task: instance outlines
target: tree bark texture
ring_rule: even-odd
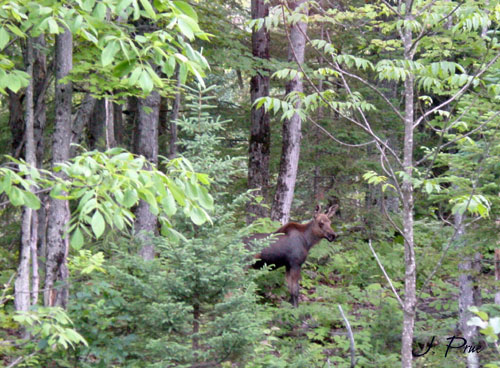
[[[78,110],[73,122],[71,130],[71,143],[80,144],[82,143],[83,135],[84,128],[88,125],[92,114],[97,103],[97,99],[93,98],[90,93],[87,93],[84,98]],[[78,148],[74,146],[71,146],[70,151],[70,157],[77,156]]]
[[[407,174],[407,178],[404,179],[401,187],[403,200],[403,224],[405,271],[405,289],[403,315],[402,344],[402,368],[412,368],[412,347],[413,341],[416,310],[416,263],[414,245],[414,217],[413,212],[414,208],[413,187],[411,180],[413,164],[414,130],[413,126],[414,122],[414,74],[408,73],[404,82],[404,101],[405,105],[404,124],[403,170]],[[402,37],[404,48],[404,55],[405,59],[410,61],[413,59],[412,42],[412,31],[407,27],[402,30]],[[410,0],[407,0],[407,9],[411,8]],[[407,14],[408,19],[412,14]]]
[[[261,196],[266,200],[268,191],[269,181],[270,135],[270,117],[263,107],[257,109],[253,106],[251,110],[251,122],[249,146],[248,189],[257,189],[253,193],[254,196]],[[255,59],[269,60],[270,55],[269,51],[270,45],[270,33],[264,25],[258,30],[252,30],[252,53]],[[251,102],[252,106],[257,99],[263,97],[269,96],[269,87],[270,83],[269,70],[263,67],[252,77],[250,82]],[[251,7],[252,19],[260,19],[269,16],[269,4],[263,0],[252,0]],[[260,204],[254,203],[249,203],[247,209],[248,214],[247,219],[248,223],[252,222],[255,217],[263,217],[267,215],[267,211],[265,207]]]
[[[114,131],[115,145],[118,146],[122,146],[124,143],[124,128],[122,110],[122,106],[121,104],[113,103],[113,119],[114,123],[113,125]]]
[[[24,97],[20,91],[15,93],[9,89],[7,90],[9,97],[9,125],[11,133],[11,150],[13,153],[14,157],[21,157],[23,145],[24,131],[25,126],[23,112],[23,103],[22,101]]]
[[[30,297],[31,293],[30,286],[30,262],[32,246],[32,240],[35,240],[34,248],[36,248],[36,239],[32,239],[32,217],[37,212],[25,206],[22,211],[21,232],[21,239],[19,257],[19,264],[14,287],[15,287],[14,300],[15,309],[19,311],[27,311],[30,306]],[[33,40],[28,38],[26,42],[25,57],[26,72],[31,78],[29,84],[26,89],[24,103],[25,107],[24,112],[25,130],[24,128],[26,142],[25,147],[25,152],[26,162],[33,167],[36,163],[34,133],[33,77]],[[36,256],[32,262],[37,262]]]
[[[176,92],[173,103],[172,108],[172,112],[170,120],[170,131],[169,148],[169,152],[168,157],[171,159],[177,156],[178,149],[177,145],[178,137],[178,129],[176,121],[177,121],[179,117],[179,113],[181,105],[181,86],[178,68],[177,67],[176,74]]]
[[[105,150],[116,146],[112,103],[107,99],[103,98],[96,101],[94,108],[89,120],[89,145],[91,149]]]
[[[473,285],[474,281],[473,262],[471,255],[466,255],[462,262],[458,265],[459,271],[459,311],[460,329],[464,338],[470,343],[477,343],[477,327],[467,325],[467,323],[474,315],[467,309],[475,304]],[[465,234],[464,219],[465,216],[457,213],[454,217],[454,224],[456,228],[456,235],[454,241],[458,242],[461,248],[465,248],[464,240],[463,238]],[[469,368],[479,368],[479,354],[466,354],[467,366]]]
[[[283,124],[282,139],[282,152],[280,162],[280,167],[277,185],[271,213],[271,219],[280,221],[283,224],[289,221],[291,208],[298,168],[298,164],[300,152],[301,130],[301,119],[298,114],[294,114],[291,119],[286,119]],[[300,21],[290,26],[290,40],[288,57],[289,61],[295,61],[299,64],[304,63],[305,48],[306,40],[305,35],[307,31],[307,24]],[[286,85],[286,91],[287,95],[294,92],[303,92],[303,81],[298,75]],[[288,7],[293,11],[307,2],[306,0],[288,2]],[[302,6],[302,11],[307,13],[307,6]],[[296,103],[296,108],[300,108],[301,103],[300,100]]]
[[[158,160],[158,129],[160,101],[160,96],[157,92],[153,91],[148,97],[138,100],[137,123],[137,132],[135,146],[137,149],[136,153],[144,156],[150,163],[157,164]],[[141,199],[135,211],[136,220],[134,226],[135,233],[141,236],[140,232],[155,232],[157,228],[157,217],[150,212],[148,204]],[[143,234],[144,245],[140,251],[140,255],[145,259],[149,260],[154,258],[154,247],[149,240],[147,235]]]
[[[68,245],[67,227],[70,217],[68,201],[50,198],[48,213],[49,219],[47,233],[47,252],[44,299],[45,305],[66,307],[68,299],[68,287],[67,283],[68,273],[67,263]],[[71,128],[72,88],[71,82],[61,84],[60,80],[69,74],[72,68],[72,33],[66,28],[65,31],[56,37],[56,70],[55,75],[56,79],[55,92],[55,118],[53,138],[52,157],[53,165],[67,161],[70,156]]]

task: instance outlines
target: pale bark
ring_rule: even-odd
[[[47,253],[44,300],[45,305],[66,307],[68,299],[68,288],[67,281],[68,277],[67,258],[69,243],[68,245],[67,227],[70,217],[68,201],[50,198],[48,214],[50,219],[47,230]],[[66,28],[63,33],[56,36],[56,69],[55,104],[55,118],[53,138],[52,157],[53,165],[67,161],[70,156],[71,128],[72,86],[71,81],[61,85],[60,80],[69,74],[72,68],[72,33]],[[56,282],[61,284],[54,288]]]
[[[298,114],[294,114],[291,119],[286,119],[283,124],[282,142],[282,150],[278,180],[270,217],[283,223],[289,222],[290,212],[293,197],[298,168],[298,164],[300,153],[301,131],[301,119]],[[303,65],[305,51],[307,24],[299,21],[291,26],[290,33],[290,38],[289,53],[288,57],[290,61],[295,60],[299,65]],[[303,92],[303,82],[301,77],[298,75],[286,85],[286,93],[289,94],[293,92]],[[306,0],[288,1],[288,7],[293,11],[303,4],[307,2]],[[300,108],[301,104],[300,99],[296,104],[295,108]],[[302,11],[307,13],[307,6],[302,6]]]
[[[32,217],[35,212],[31,208],[25,207],[23,209],[21,227],[21,239],[19,257],[19,264],[14,287],[15,291],[14,296],[14,303],[16,311],[27,311],[30,306],[30,263],[32,244]],[[26,72],[31,78],[25,92],[24,111],[25,131],[25,155],[27,164],[35,166],[36,162],[34,138],[34,117],[33,94],[33,40],[28,38],[26,42],[25,58]],[[33,261],[37,262],[36,256]],[[36,249],[36,238],[34,246]]]
[[[148,97],[138,100],[137,123],[137,132],[135,145],[137,154],[142,155],[151,163],[157,164],[158,158],[158,126],[159,118],[160,96],[157,92],[153,91]],[[135,211],[136,220],[134,226],[134,230],[144,241],[140,254],[145,259],[150,260],[154,258],[154,247],[146,233],[155,233],[157,228],[157,217],[150,212],[148,204],[141,199]]]
[[[249,145],[248,189],[256,189],[252,196],[261,196],[266,200],[269,183],[270,134],[270,117],[263,107],[256,109],[253,105],[258,98],[269,96],[269,90],[270,78],[268,69],[261,69],[256,75],[252,76],[250,83],[251,101],[252,106],[251,113],[251,123]],[[252,53],[255,59],[269,60],[269,55],[270,33],[264,25],[258,30],[252,30]],[[251,7],[252,19],[260,19],[269,16],[269,4],[263,0],[252,0]],[[249,203],[247,209],[248,213],[247,222],[250,223],[257,217],[263,217],[267,215],[267,209],[260,204],[254,203]]]
[[[177,156],[178,149],[177,145],[178,135],[178,129],[176,121],[178,120],[181,103],[181,86],[179,74],[178,69],[176,72],[176,93],[174,98],[170,120],[170,131],[169,148],[169,152],[168,157],[171,159]]]
[[[414,245],[414,218],[413,211],[414,209],[413,186],[409,178],[412,176],[414,139],[413,135],[414,113],[414,75],[408,72],[404,84],[404,99],[405,103],[404,122],[403,170],[408,175],[403,181],[401,188],[403,200],[403,228],[404,244],[405,276],[405,287],[403,315],[402,344],[402,368],[412,368],[412,348],[416,310],[416,263]],[[411,49],[412,41],[412,30],[405,26],[401,34],[404,47],[404,58],[407,60],[413,60],[413,54]],[[410,1],[407,1],[407,9],[411,9]],[[407,13],[406,17],[410,20],[411,14]]]
[[[500,282],[500,248],[496,248],[498,249],[495,249],[495,280],[498,282]],[[500,289],[495,295],[495,304],[500,305]]]
[[[475,305],[474,298],[474,291],[473,286],[474,280],[473,261],[470,255],[465,255],[465,257],[459,265],[459,311],[460,329],[464,338],[467,340],[468,344],[475,343],[477,342],[477,327],[468,325],[467,322],[474,316],[468,309],[470,307]],[[460,248],[465,249],[461,254],[466,254],[464,240],[463,238],[465,234],[464,219],[465,215],[456,213],[454,219],[456,230],[455,241],[460,244]],[[479,368],[479,354],[469,353],[471,354],[466,354],[467,364],[468,368]]]

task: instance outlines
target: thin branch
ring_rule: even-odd
[[[376,260],[385,277],[389,284],[401,307],[402,308],[404,309],[404,305],[401,299],[393,285],[391,280],[387,274],[376,253],[372,245],[371,240],[370,238],[368,243],[370,248],[370,249]]]
[[[340,304],[338,304],[338,307],[342,317],[344,320],[350,341],[350,346],[351,366],[349,367],[353,368],[355,367],[357,360],[355,357],[355,342],[353,332],[352,330],[349,322],[343,311],[343,310]]]
[[[359,122],[344,114],[340,110],[333,107],[330,102],[326,100],[307,74],[302,66],[298,61],[295,51],[293,47],[290,47],[295,60],[301,72],[304,77],[322,100],[329,106],[331,110],[337,112],[339,115],[358,126],[365,131],[371,135],[377,142],[385,147],[394,157],[398,163],[402,166],[402,164],[399,158],[392,149],[388,146],[373,132],[368,123],[368,128]],[[282,6],[283,21],[285,25],[284,29],[288,40],[291,45],[291,41],[290,36],[286,26],[286,19],[284,9],[284,4]],[[299,28],[299,30],[307,39],[307,35]]]
[[[351,144],[341,141],[337,138],[334,136],[323,127],[311,118],[309,116],[305,117],[314,125],[330,138],[336,142],[342,145],[349,147],[360,147],[364,146],[369,145],[375,142],[375,140],[374,140],[368,142],[357,144]]]
[[[431,109],[425,113],[419,118],[417,120],[413,126],[415,129],[423,120],[423,119],[436,111],[449,104],[458,98],[461,97],[470,86],[475,79],[476,79],[486,72],[492,64],[493,65],[500,57],[500,51],[496,56],[474,75],[458,92],[447,100],[435,107]]]
[[[496,112],[493,116],[486,121],[480,124],[480,125],[469,132],[458,137],[442,145],[437,148],[436,152],[438,152],[444,148],[462,139],[467,137],[481,129],[499,115],[500,115],[500,112]],[[433,153],[430,153],[417,162],[416,165],[420,164],[428,158]]]

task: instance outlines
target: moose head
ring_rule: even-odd
[[[335,213],[338,209],[338,205],[334,205],[328,208],[328,210],[323,213],[321,211],[321,206],[317,204],[313,221],[313,226],[312,231],[317,237],[326,239],[332,243],[337,236],[335,232],[331,229],[331,218]]]

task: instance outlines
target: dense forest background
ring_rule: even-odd
[[[499,44],[500,4],[490,0],[271,1],[261,0],[102,0],[13,0],[0,2],[0,189],[0,283],[0,362],[6,367],[498,367],[500,323],[500,48]],[[274,231],[289,221],[309,222],[317,204],[340,206],[331,223],[338,236],[333,243],[322,241],[311,250],[302,271],[299,307],[291,307],[283,269],[248,270],[252,257],[266,242],[247,250],[241,240],[249,234]]]

